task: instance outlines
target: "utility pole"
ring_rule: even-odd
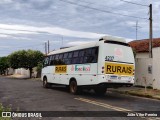
[[[138,19],[136,22],[136,41],[137,39],[138,33],[137,35],[138,27]]]
[[[63,47],[63,35],[62,38],[62,43],[61,47]]]
[[[138,28],[141,28],[141,26],[138,26],[138,19],[136,22],[136,26],[132,26],[136,28],[136,40],[138,40]]]
[[[48,39],[48,53],[50,52],[50,48],[49,50],[50,46],[49,41]]]
[[[152,23],[152,19],[153,21],[152,16],[152,4],[150,4],[149,7],[149,15],[150,13],[149,20],[149,36],[150,40],[149,41],[149,58],[152,58],[153,57],[152,52],[152,46],[153,48],[152,43],[153,39],[152,26],[153,28]],[[128,1],[124,0],[120,0],[127,3],[138,5],[141,6],[148,7],[148,5],[141,4]]]
[[[45,53],[47,56],[47,42],[45,42]]]
[[[149,58],[150,58],[154,57],[152,55],[152,43],[153,39],[152,26],[152,4],[150,4],[149,7],[149,11],[150,15],[149,19],[150,23],[149,22],[150,26],[149,24],[150,28],[150,32],[149,37],[150,38],[149,43]]]
[[[138,28],[143,28],[140,26],[138,26],[138,19],[136,22],[136,40],[138,40]]]

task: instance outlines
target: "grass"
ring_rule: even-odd
[[[127,94],[137,96],[149,98],[156,99],[160,100],[160,90],[148,88],[147,87],[146,92],[144,87],[140,87],[136,89],[133,89],[127,90],[128,89],[124,90],[120,91],[122,90],[115,90],[115,91],[123,94]]]
[[[145,89],[136,89],[138,90],[134,90],[124,91],[125,94],[129,94],[132,95],[144,97],[151,98],[159,99],[160,101],[160,90],[147,89],[145,92]]]
[[[0,102],[0,120],[11,120],[11,118],[6,118],[8,117],[4,118],[4,116],[2,119],[2,112],[3,112],[7,111],[6,112],[11,111],[11,108],[9,107],[4,107]]]

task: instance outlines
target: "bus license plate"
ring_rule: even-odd
[[[113,80],[117,79],[117,76],[110,76],[110,79],[115,79]]]

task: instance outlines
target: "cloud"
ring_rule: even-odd
[[[11,0],[0,0],[0,4],[6,4],[14,2]]]
[[[5,34],[0,34],[0,38],[5,38],[10,36]]]
[[[2,46],[4,45],[0,46],[0,48],[10,48],[12,46]]]
[[[6,24],[0,24],[0,33],[7,34],[37,34],[41,33],[48,34],[55,34],[65,36],[71,37],[86,38],[98,38],[103,36],[106,34],[101,34],[89,32],[75,31],[59,27],[49,27],[51,26],[45,27],[39,27],[24,25],[7,24]]]
[[[11,34],[9,35],[16,34],[39,34],[34,31],[28,31],[22,30],[18,29],[20,30],[16,29],[10,29],[0,28],[0,33],[3,34]]]
[[[105,35],[121,36],[122,37],[127,38],[126,41],[132,41],[128,38],[135,38],[136,32],[135,24],[137,20],[142,28],[138,28],[138,39],[148,38],[149,28],[149,24],[147,20],[140,19],[111,14],[106,12],[102,12],[97,10],[88,9],[87,6],[88,6],[102,10],[109,11],[116,13],[124,14],[132,16],[142,17],[149,18],[148,11],[148,7],[145,7],[127,3],[120,0],[103,0],[99,1],[95,0],[82,0],[78,1],[72,0],[66,0],[71,1],[77,4],[85,5],[87,7],[83,7],[66,3],[59,0],[0,0],[0,45],[3,46],[9,45],[10,46],[14,46],[13,50],[3,48],[4,51],[11,51],[18,50],[17,46],[21,46],[25,49],[25,45],[35,44],[39,44],[50,39],[51,49],[56,49],[63,45],[74,45],[86,43],[95,39],[95,42],[99,38]],[[160,18],[159,7],[160,9],[160,4],[159,0],[152,0],[147,1],[141,0],[128,0],[126,1],[149,5],[152,1],[153,5],[153,33],[154,37],[159,37],[160,29],[159,24]],[[38,49],[44,51],[44,44]],[[62,44],[62,42],[62,35],[64,39]],[[4,53],[1,51],[0,56]],[[5,53],[8,54],[8,52]]]

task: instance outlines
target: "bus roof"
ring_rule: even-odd
[[[60,53],[67,52],[75,50],[84,49],[86,48],[98,46],[98,43],[102,41],[116,41],[126,43],[126,40],[122,38],[118,37],[109,36],[105,36],[101,38],[100,37],[99,41],[88,43],[84,44],[71,47],[68,47],[67,49],[67,47],[63,49],[56,50],[49,53],[48,55],[56,54]]]
[[[97,40],[96,42],[93,42],[84,44],[71,47],[66,48],[53,51],[48,54],[49,55],[56,54],[60,53],[67,52],[75,50],[84,49],[86,48],[98,46],[97,44]]]
[[[116,41],[126,43],[126,40],[124,38],[112,36],[103,36],[103,37],[98,40],[101,41],[103,40],[106,41]]]

